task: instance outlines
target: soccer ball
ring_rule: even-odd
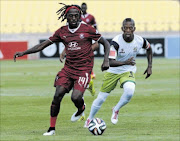
[[[102,119],[98,118],[95,118],[92,120],[91,121],[89,124],[88,128],[90,132],[94,135],[102,135],[106,128],[106,124],[105,123]]]

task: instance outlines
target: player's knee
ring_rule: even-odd
[[[76,97],[72,95],[71,94],[71,99],[73,102],[77,101],[77,97]]]
[[[131,99],[134,93],[135,89],[135,84],[131,82],[126,82],[123,87],[124,88],[124,92],[128,101]]]
[[[64,95],[65,94],[59,94],[55,93],[53,100],[53,103],[57,105],[58,104],[60,103]]]
[[[53,100],[54,105],[55,104],[59,104],[64,96],[65,94],[65,89],[63,87],[59,86],[58,87],[57,85],[56,90]]]
[[[126,91],[128,93],[134,93],[135,89],[135,84],[132,82],[127,82],[123,85],[124,91]]]
[[[75,91],[74,89],[71,96],[71,100],[74,102],[78,101],[76,102],[81,101],[82,101],[83,94],[84,93],[80,91],[75,89]]]
[[[101,99],[102,99],[103,102],[106,100],[109,94],[110,93],[101,92],[98,94],[98,98]]]
[[[128,97],[132,97],[134,93],[134,89],[133,89],[129,87],[124,90],[126,94]]]
[[[83,97],[79,94],[72,94],[71,97],[71,99],[74,103],[80,101],[82,98]]]
[[[98,107],[99,106],[100,106],[104,103],[106,99],[109,94],[109,93],[100,92],[98,95],[98,97],[94,100],[93,105]]]

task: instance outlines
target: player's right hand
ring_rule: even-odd
[[[134,58],[135,57],[133,57],[129,58],[126,62],[125,60],[125,65],[130,65],[134,66],[136,64]]]
[[[16,52],[14,55],[14,62],[16,62],[16,58],[19,57],[21,57],[25,54],[22,52]]]

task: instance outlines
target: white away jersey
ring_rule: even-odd
[[[148,49],[150,46],[149,42],[145,39],[138,35],[134,34],[134,38],[133,41],[129,42],[127,42],[123,39],[123,35],[121,34],[120,34],[113,38],[113,39],[111,43],[109,58],[114,59],[118,61],[123,62],[127,60],[133,56],[135,61],[137,54],[141,48],[143,48]],[[112,73],[119,74],[131,71],[135,73],[136,73],[136,66],[128,65],[124,65],[122,66],[115,67],[111,67],[106,71]]]

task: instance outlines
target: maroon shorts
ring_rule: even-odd
[[[54,86],[55,88],[58,85],[62,86],[66,89],[67,89],[68,92],[73,88],[82,92],[84,92],[90,81],[91,77],[90,73],[92,72],[90,71],[85,71],[79,72],[75,74],[67,71],[64,69],[62,69],[57,75],[55,79]]]

